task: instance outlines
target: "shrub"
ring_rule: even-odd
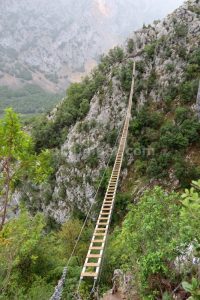
[[[188,139],[189,143],[199,142],[200,140],[200,125],[199,121],[195,118],[191,118],[193,117],[186,119],[181,123],[180,129],[183,135]]]
[[[138,71],[140,76],[143,72],[144,74],[145,69],[145,65],[144,61],[138,61],[136,65],[136,66],[137,73]]]
[[[160,143],[163,148],[173,150],[178,150],[185,149],[189,144],[188,138],[181,132],[180,132],[179,128],[173,125],[172,123],[168,123],[161,128],[161,132]]]
[[[198,80],[195,80],[191,81],[186,81],[181,84],[179,88],[181,98],[184,103],[190,103],[195,101],[196,99],[197,94],[198,90],[198,84],[199,84]]]
[[[171,153],[160,153],[157,158],[154,158],[149,161],[147,169],[147,175],[154,178],[155,177],[157,178],[166,177],[167,173],[168,173],[168,169],[170,165],[172,160],[172,157]]]
[[[175,122],[178,124],[182,124],[184,120],[188,118],[190,114],[190,112],[188,108],[184,107],[178,107],[175,111]]]
[[[190,185],[191,181],[191,180],[195,180],[199,178],[200,176],[200,170],[193,165],[188,162],[185,161],[183,157],[179,156],[174,159],[174,166],[175,174],[180,183],[182,187],[187,187]]]
[[[98,165],[99,161],[98,154],[96,150],[95,150],[91,152],[86,161],[86,164],[91,168],[96,168]]]
[[[116,48],[111,49],[108,54],[111,65],[112,64],[119,62],[123,62],[122,61],[124,57],[124,53],[123,49],[119,47],[114,47]]]
[[[126,92],[130,92],[131,85],[132,81],[132,70],[133,66],[132,62],[126,65],[123,65],[120,71],[119,78],[121,83],[122,89]]]
[[[108,132],[105,137],[105,142],[108,143],[109,143],[109,145],[113,147],[115,145],[118,134],[118,130],[116,129],[113,130]]]
[[[158,43],[154,42],[151,44],[146,45],[144,49],[144,53],[146,54],[147,58],[152,59],[154,58],[155,52],[155,51],[157,44]]]
[[[128,53],[132,53],[134,49],[135,44],[134,43],[133,39],[129,39],[127,45],[127,49]]]
[[[182,38],[182,37],[186,37],[188,33],[188,26],[182,23],[175,25],[175,32],[176,36]]]
[[[174,64],[168,63],[166,66],[166,70],[169,72],[173,72],[175,69],[175,68]]]
[[[179,56],[181,58],[185,60],[186,60],[187,56],[187,52],[186,48],[182,46],[178,46],[177,53]]]
[[[200,66],[200,50],[198,49],[194,51],[191,55],[189,59],[189,63],[192,64],[198,64],[196,65]]]
[[[198,77],[200,73],[200,66],[197,64],[189,64],[186,69],[186,73],[185,76],[187,80],[190,80],[198,78]]]
[[[178,88],[174,85],[170,85],[169,87],[164,90],[163,97],[163,98],[167,105],[171,104],[172,101],[177,97],[178,93]]]
[[[88,112],[90,107],[89,101],[87,99],[83,99],[81,103],[80,104],[79,113],[80,117],[81,117],[85,116]]]
[[[175,250],[178,243],[177,237],[179,229],[179,225],[178,221],[180,208],[176,203],[179,197],[177,194],[173,193],[169,194],[164,191],[159,186],[150,191],[147,191],[137,204],[132,207],[125,220],[122,230],[117,239],[121,244],[115,243],[113,251],[115,256],[115,249],[119,246],[118,260],[124,268],[131,269],[135,276],[135,283],[138,289],[142,294],[142,298],[148,295],[149,296],[156,292],[159,299],[160,297],[160,290],[165,291],[166,287],[164,283],[173,280],[174,272],[171,268],[170,261],[173,261],[178,253],[178,250]],[[122,254],[119,253],[123,249]]]
[[[157,85],[157,75],[155,71],[156,70],[152,70],[149,77],[148,76],[147,83],[147,90],[149,94],[153,88],[154,89],[155,89]]]

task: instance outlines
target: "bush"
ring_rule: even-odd
[[[152,178],[157,178],[166,177],[168,173],[168,169],[172,161],[172,157],[171,153],[160,153],[157,158],[155,158],[151,159],[148,165],[147,170],[147,175],[151,177]]]
[[[130,270],[134,273],[135,283],[138,291],[142,293],[142,297],[153,295],[153,292],[157,292],[158,299],[160,297],[160,288],[163,292],[166,288],[164,282],[168,282],[173,281],[174,274],[174,270],[171,268],[170,261],[173,261],[178,254],[178,250],[175,250],[178,243],[177,237],[179,229],[179,225],[178,221],[180,208],[176,203],[180,197],[174,193],[169,194],[164,191],[159,186],[150,191],[147,191],[137,204],[132,207],[126,218],[121,232],[116,239],[119,242],[112,245],[114,258],[116,259],[115,253],[116,252],[118,264],[122,265],[122,268]],[[163,277],[165,280],[161,281]]]
[[[187,80],[190,80],[198,78],[200,73],[200,66],[197,64],[189,64],[186,69],[186,72],[185,76]]]
[[[120,71],[119,75],[119,79],[121,83],[122,89],[126,92],[130,92],[131,85],[132,81],[132,72],[133,64],[131,61],[129,64],[125,65],[123,65]]]
[[[187,188],[185,187],[189,187],[191,180],[195,180],[199,178],[200,176],[200,169],[196,168],[196,166],[191,164],[190,163],[185,161],[183,157],[179,156],[175,158],[174,162],[174,166],[175,174],[180,183],[181,186]]]
[[[175,26],[175,33],[177,37],[182,38],[187,36],[188,32],[188,26],[184,24],[180,24],[182,23],[178,24]]]
[[[168,123],[161,128],[161,133],[160,142],[161,146],[165,149],[173,150],[177,150],[186,149],[186,148],[189,144],[188,138],[181,132],[180,132],[179,128],[175,126],[171,123]]]
[[[155,51],[157,44],[158,43],[154,42],[151,44],[146,45],[144,49],[144,53],[146,54],[147,58],[152,59],[154,58],[155,52]]]
[[[179,88],[181,99],[184,103],[190,103],[196,101],[197,94],[198,90],[198,86],[199,84],[198,80],[194,80],[192,81],[186,81],[181,84]]]
[[[188,139],[189,143],[196,143],[200,141],[200,125],[199,121],[195,118],[191,118],[193,117],[186,119],[181,123],[180,130],[183,135]]]
[[[145,69],[145,65],[144,61],[138,61],[136,65],[136,70],[139,74],[139,77],[143,72],[144,74]]]
[[[152,70],[149,77],[148,76],[147,83],[147,90],[149,94],[153,88],[154,89],[155,89],[157,85],[157,75],[155,71],[156,70]]]
[[[166,66],[166,70],[169,72],[173,72],[175,69],[175,68],[174,64],[168,63]]]
[[[133,51],[135,46],[133,39],[129,39],[127,45],[127,50],[129,54],[130,52],[130,55]]]
[[[98,165],[99,161],[98,154],[96,150],[95,150],[91,152],[86,161],[86,164],[91,168],[96,168]]]
[[[173,100],[177,97],[178,93],[178,88],[174,85],[170,85],[165,91],[164,89],[163,98],[167,105],[170,105]]]
[[[185,119],[188,119],[189,115],[190,117],[190,112],[188,108],[184,107],[178,107],[175,111],[175,122],[178,124],[182,124]]]
[[[105,142],[108,143],[109,143],[109,144],[112,148],[115,144],[118,136],[118,130],[116,129],[113,130],[108,132],[105,137]]]

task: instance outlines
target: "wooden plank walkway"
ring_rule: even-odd
[[[120,173],[125,149],[128,132],[128,129],[131,115],[132,101],[134,88],[135,70],[135,63],[134,61],[133,70],[133,75],[131,89],[127,111],[124,126],[117,153],[114,165],[105,196],[92,238],[86,258],[81,275],[81,280],[85,277],[92,277],[97,280],[101,265],[107,237],[112,214],[113,210],[116,192],[117,190]]]

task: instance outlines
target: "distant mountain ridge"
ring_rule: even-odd
[[[117,44],[122,42],[129,34],[133,30],[138,28],[144,22],[149,22],[164,15],[182,2],[181,0],[173,1],[171,0],[161,5],[159,0],[144,0],[140,1],[122,0],[97,0],[93,1],[89,0],[71,1],[61,0],[57,1],[37,0],[22,0],[18,1],[14,0],[2,0],[0,3],[0,87],[5,86],[14,89],[24,88],[26,84],[36,85],[49,93],[59,93],[65,90],[70,82],[79,81],[84,74],[89,72],[96,64],[101,54]],[[0,89],[0,97],[5,99],[5,105],[9,105]],[[6,98],[11,98],[9,93]]]

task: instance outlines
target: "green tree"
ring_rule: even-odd
[[[131,38],[130,38],[127,43],[127,49],[128,53],[132,54],[131,53],[133,52],[135,44],[133,39]]]
[[[30,299],[34,300],[50,298],[55,285],[60,277],[65,260],[64,260],[62,244],[59,240],[58,235],[52,234],[45,234],[45,230],[46,222],[44,217],[41,213],[37,213],[33,218],[23,207],[21,210],[19,217],[9,220],[4,226],[0,234],[0,299],[16,299],[23,300]]]
[[[33,151],[33,144],[30,136],[25,132],[22,129],[18,115],[10,108],[6,109],[4,118],[0,122],[0,155],[1,169],[2,171],[0,177],[1,196],[3,199],[3,209],[1,219],[0,230],[1,230],[5,222],[8,204],[16,185],[22,178],[26,178],[31,177],[37,184],[45,180],[51,172],[51,168],[49,164],[50,154],[48,151],[44,151],[37,157]]]

